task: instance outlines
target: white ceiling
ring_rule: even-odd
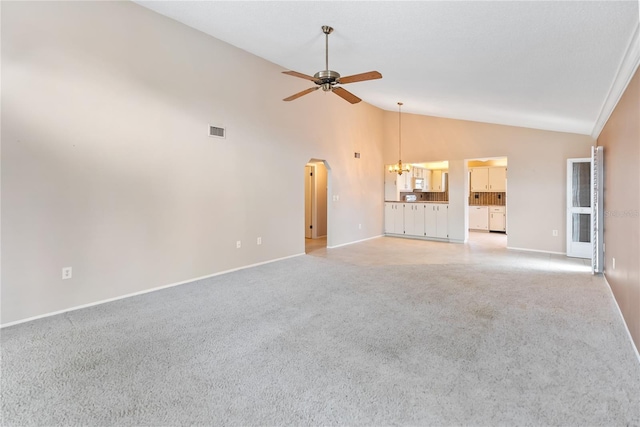
[[[139,4],[288,69],[311,75],[324,68],[324,37],[320,26],[329,25],[336,29],[329,39],[329,67],[344,76],[374,70],[381,72],[384,79],[350,84],[346,88],[367,102],[386,110],[397,110],[397,101],[404,101],[403,112],[586,134],[592,133],[638,23],[638,0],[628,1],[531,1],[527,2],[397,1],[295,1],[291,2],[273,1],[135,1]],[[309,84],[300,79],[300,91]],[[282,98],[291,95],[290,90],[283,90]]]

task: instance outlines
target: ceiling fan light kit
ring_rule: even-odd
[[[343,77],[337,72],[329,69],[328,64],[328,36],[333,32],[333,28],[329,26],[322,26],[322,30],[325,35],[325,70],[320,71],[311,76],[294,71],[284,71],[285,74],[304,79],[314,82],[317,86],[302,91],[283,99],[285,101],[291,101],[315,91],[320,88],[326,92],[332,92],[354,105],[362,100],[360,98],[338,85],[342,85],[357,82],[378,79],[383,77],[379,72],[374,71]]]

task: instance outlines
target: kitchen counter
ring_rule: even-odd
[[[401,203],[420,204],[449,204],[449,202],[447,201],[411,201],[413,202],[405,201],[397,201],[385,200],[385,203]]]

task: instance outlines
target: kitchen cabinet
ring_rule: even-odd
[[[440,170],[432,170],[431,173],[431,183],[429,191],[434,192],[444,192],[446,189],[446,171]]]
[[[403,172],[402,176],[395,173],[396,177],[397,192],[413,192],[412,172]]]
[[[425,204],[425,237],[440,238],[444,239],[448,238],[448,204]]]
[[[480,230],[489,230],[489,214],[487,206],[469,206],[469,213],[468,217],[469,221],[469,229]]]
[[[471,175],[470,184],[471,192],[484,192],[488,191],[488,176],[489,168],[471,168]]]
[[[506,192],[506,167],[493,167],[489,169],[488,179],[489,191],[494,192]]]
[[[385,199],[387,201],[394,201],[400,199],[398,190],[396,182],[397,173],[392,173],[385,171],[384,183]]]
[[[390,234],[404,234],[404,204],[399,202],[385,202],[385,233]]]
[[[409,237],[422,237],[444,239],[448,239],[448,204],[434,203],[421,203],[385,202],[385,234],[403,235]]]
[[[470,186],[471,192],[506,192],[506,167],[480,167],[478,168],[471,168],[471,175]]]
[[[425,169],[418,167],[413,167],[412,170],[412,174],[414,178],[424,178]]]
[[[405,203],[404,210],[404,234],[408,236],[424,236],[425,232],[425,204],[420,203],[420,204]]]
[[[506,232],[506,210],[505,206],[490,206],[489,209],[489,231],[497,231]]]

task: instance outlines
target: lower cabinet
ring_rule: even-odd
[[[448,238],[448,205],[442,204],[429,204],[425,206],[425,237],[442,238]]]
[[[425,212],[423,204],[416,204],[406,203],[404,207],[404,234],[410,236],[424,236],[425,224]]]
[[[469,229],[482,230],[489,230],[489,225],[488,206],[469,206]]]
[[[419,237],[424,237],[444,239],[448,239],[448,204],[412,203],[407,203],[385,202],[385,234],[392,234]]]
[[[388,201],[385,205],[385,233],[390,234],[404,234],[404,214],[403,203],[389,203]]]
[[[504,206],[490,206],[489,209],[489,231],[497,231],[506,232],[506,210]]]

